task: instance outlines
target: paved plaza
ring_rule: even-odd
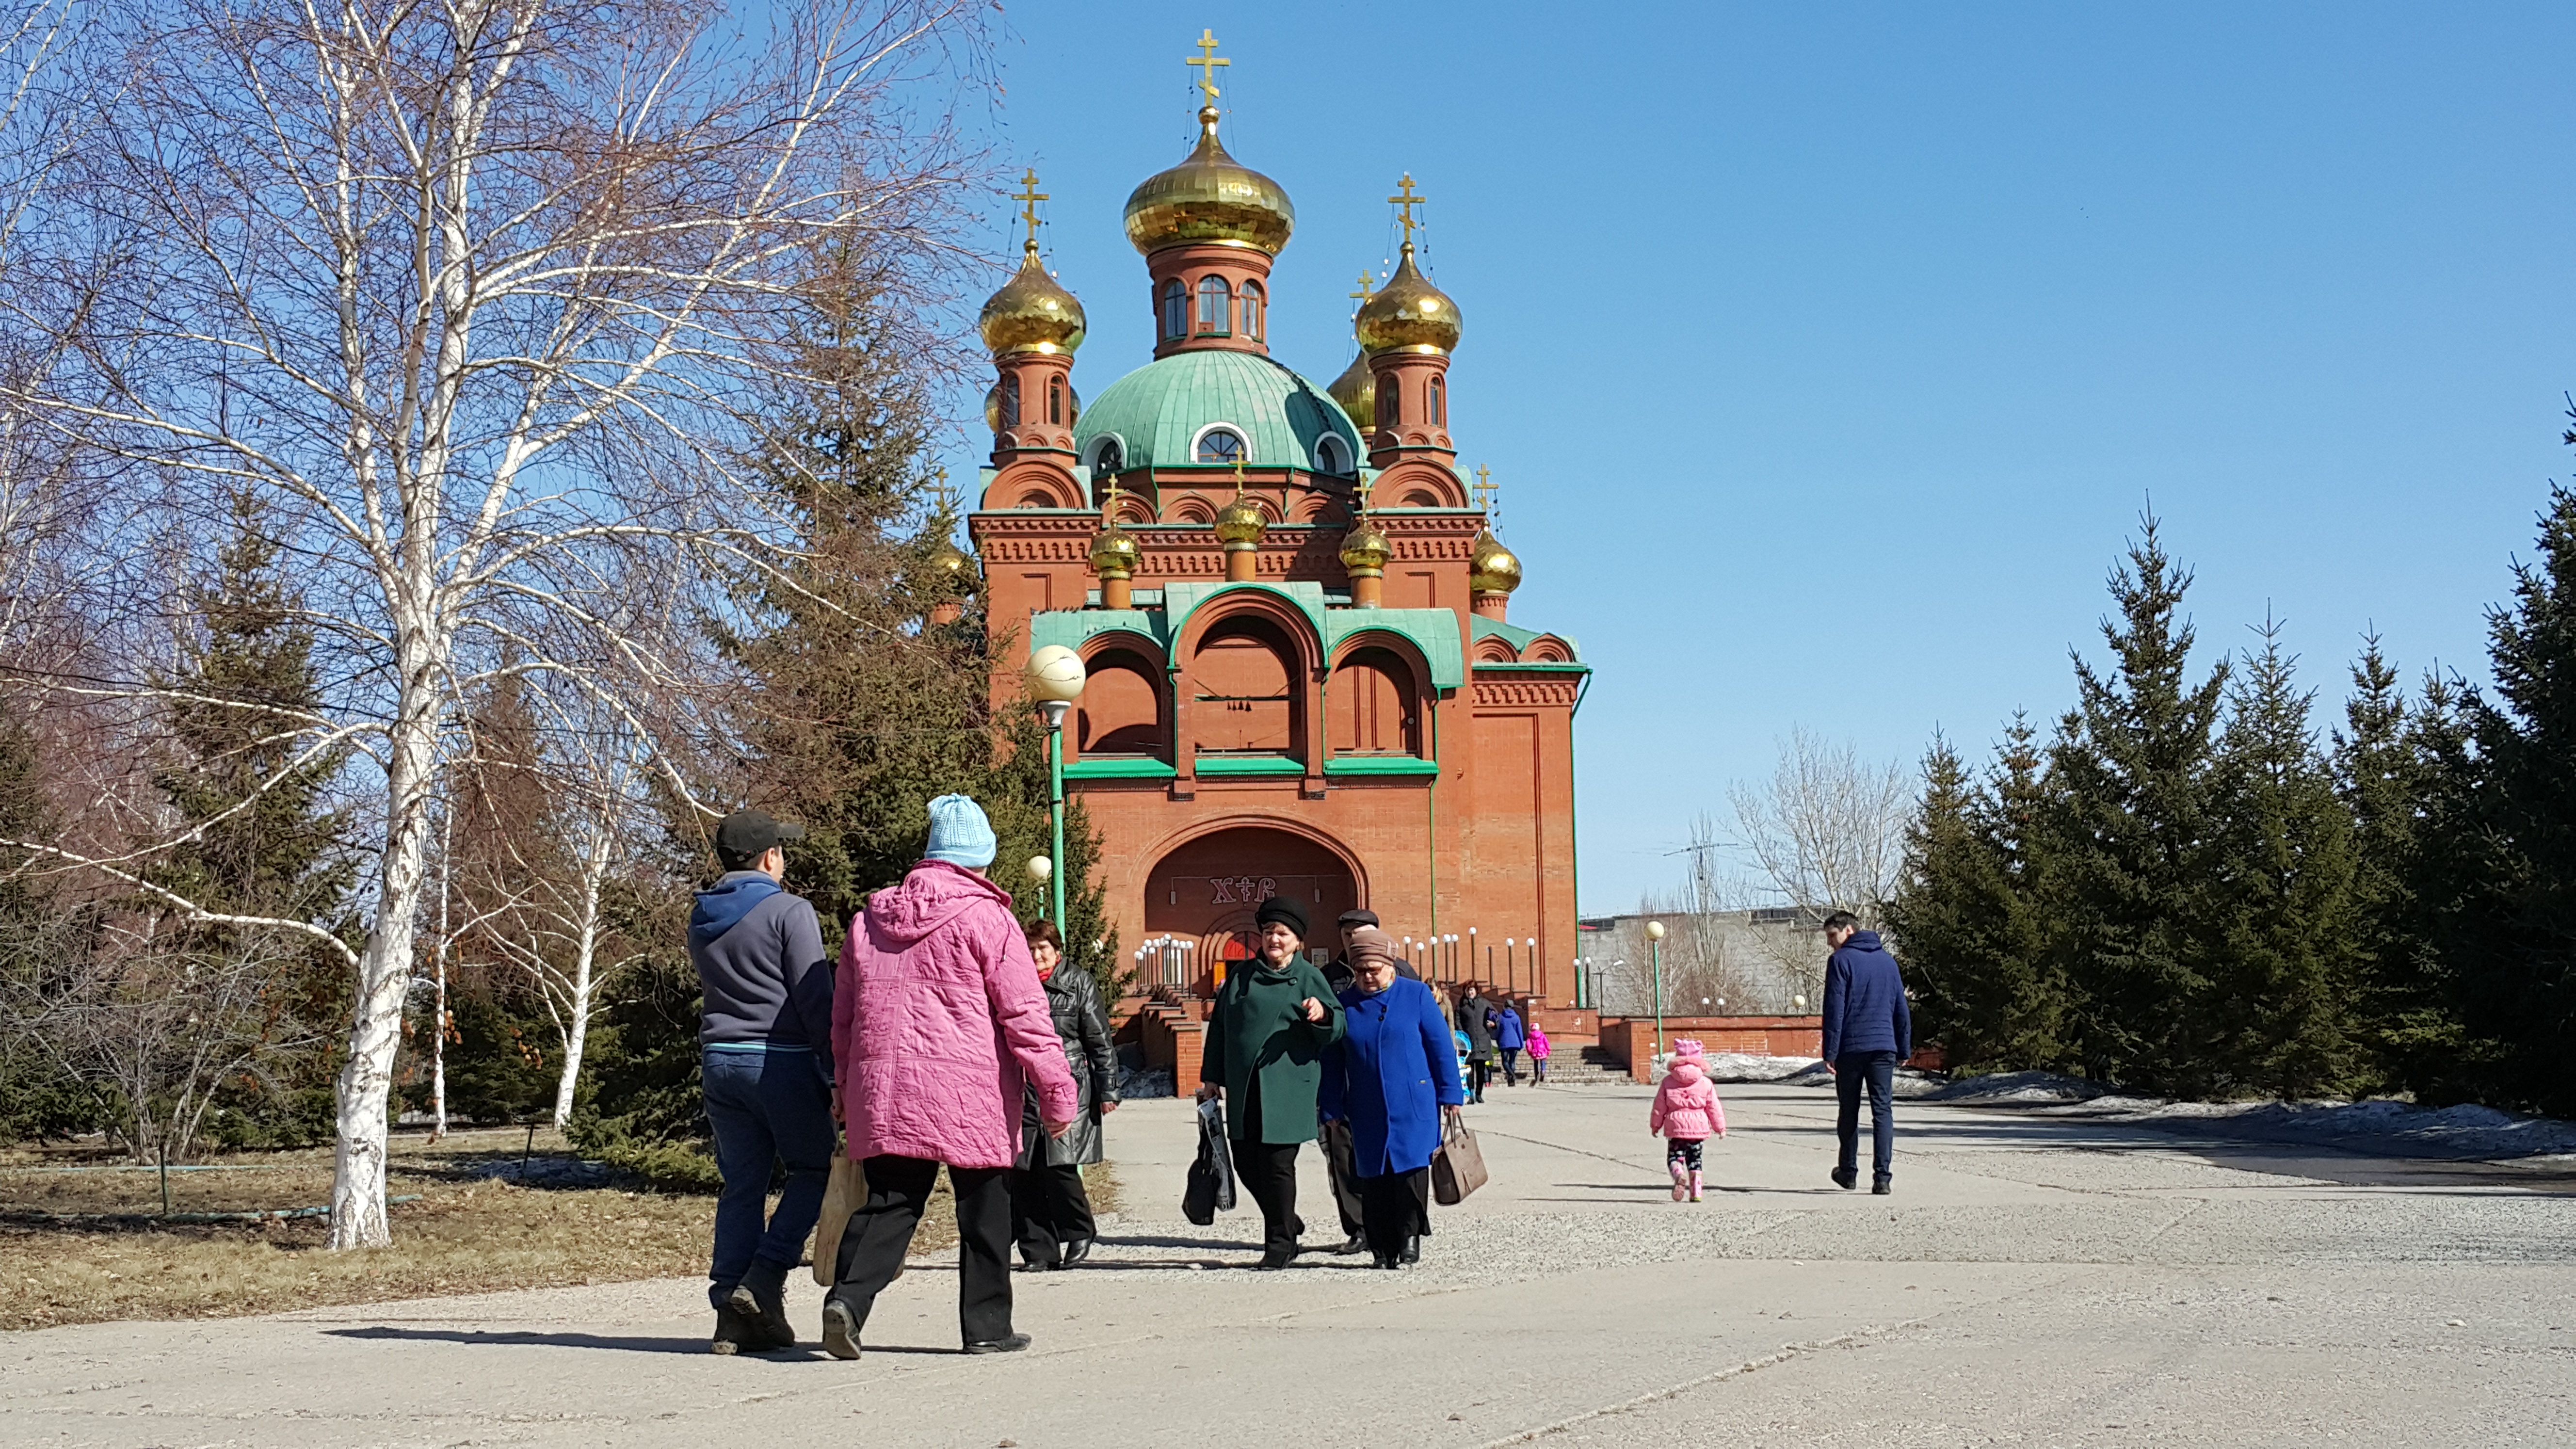
[[[91,1325],[13,1335],[0,1348],[0,1441],[19,1446],[852,1445],[1043,1449],[1117,1445],[1664,1446],[2569,1445],[2576,1434],[2576,1180],[2545,1167],[2435,1162],[2107,1127],[2006,1109],[1905,1105],[1895,1197],[1831,1188],[1830,1096],[1809,1087],[1724,1088],[1733,1137],[1710,1148],[1711,1201],[1670,1203],[1642,1088],[1498,1089],[1474,1115],[1495,1180],[1467,1205],[1440,1213],[1421,1268],[1394,1275],[1321,1254],[1280,1275],[1250,1272],[1259,1224],[1247,1208],[1199,1230],[1176,1211],[1194,1131],[1186,1102],[1134,1102],[1109,1124],[1128,1210],[1105,1230],[1095,1268],[1020,1278],[1019,1325],[1037,1344],[1018,1357],[959,1356],[951,1266],[925,1258],[881,1299],[861,1363],[802,1354],[727,1360],[706,1354],[703,1285],[677,1280],[308,1311],[252,1320]],[[1302,1203],[1313,1242],[1330,1240],[1331,1206],[1311,1152]],[[792,1301],[810,1339],[821,1291],[800,1279]]]

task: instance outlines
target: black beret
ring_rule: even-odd
[[[1284,923],[1292,929],[1302,942],[1309,933],[1308,915],[1302,903],[1291,896],[1272,896],[1262,903],[1256,914],[1256,925],[1265,927],[1274,923]]]

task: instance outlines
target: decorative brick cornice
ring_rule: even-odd
[[[1473,682],[1473,705],[1478,708],[1522,707],[1573,708],[1577,697],[1577,684],[1561,679],[1498,680],[1480,677]]]

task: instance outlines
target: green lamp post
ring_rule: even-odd
[[[1025,671],[1025,682],[1048,730],[1052,855],[1042,876],[1051,886],[1052,919],[1060,936],[1065,930],[1065,887],[1062,871],[1056,867],[1064,856],[1064,799],[1062,735],[1063,719],[1083,690],[1087,675],[1082,660],[1073,650],[1061,645],[1048,645],[1033,652]]]

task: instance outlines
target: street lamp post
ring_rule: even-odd
[[[1649,921],[1645,928],[1652,954],[1652,987],[1654,999],[1655,1031],[1655,1056],[1659,1058],[1664,1054],[1664,1004],[1660,968],[1660,943],[1667,931],[1661,921]]]
[[[1064,804],[1062,727],[1065,716],[1082,692],[1087,675],[1082,660],[1073,650],[1061,645],[1048,645],[1032,653],[1025,672],[1026,685],[1046,724],[1049,746],[1052,864],[1064,858]],[[1050,869],[1052,919],[1060,937],[1065,929],[1065,888],[1062,870]]]

